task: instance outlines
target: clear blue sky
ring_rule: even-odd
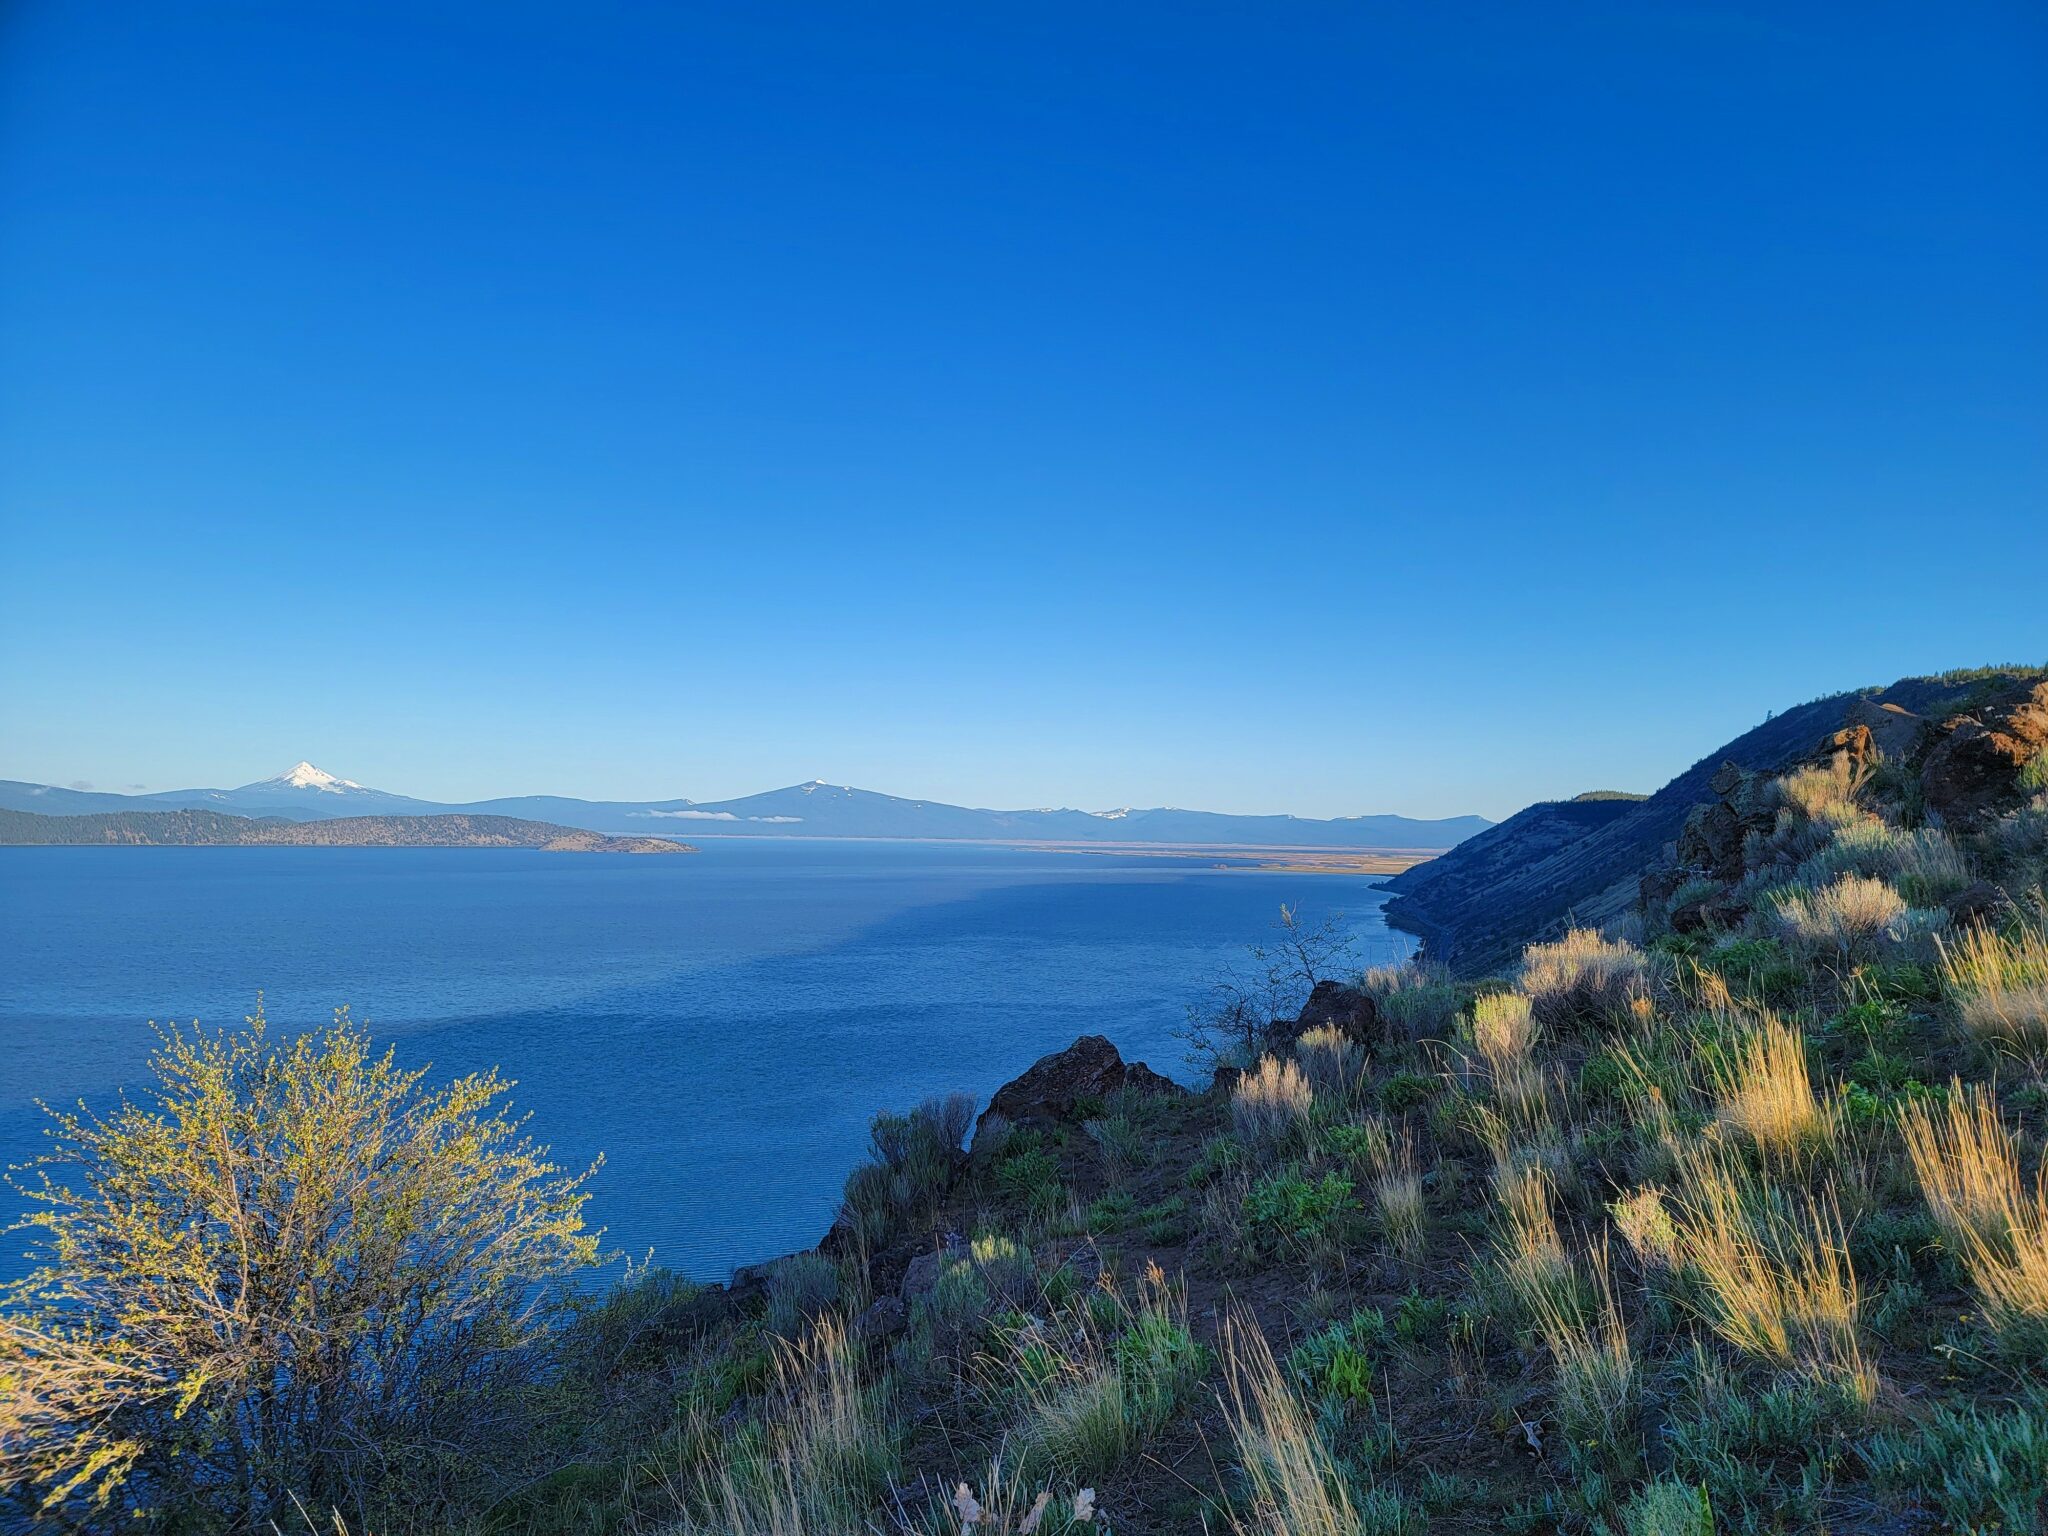
[[[814,777],[979,804],[1490,815],[1591,786],[1650,788],[1775,706],[1901,673],[2048,654],[2048,17],[2039,4],[962,5],[14,4],[0,25],[0,775],[116,789],[247,782],[303,757],[368,784],[445,799],[514,792],[715,798]]]

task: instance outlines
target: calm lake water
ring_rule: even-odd
[[[432,1064],[438,1076],[496,1065],[519,1083],[513,1097],[565,1165],[606,1154],[590,1211],[614,1247],[702,1277],[816,1242],[828,1226],[873,1112],[957,1088],[985,1098],[1037,1057],[1094,1031],[1164,1072],[1187,1075],[1174,1029],[1220,971],[1270,930],[1279,902],[1299,903],[1310,918],[1341,912],[1369,963],[1405,957],[1414,943],[1380,922],[1381,894],[1367,877],[1215,870],[1213,858],[1120,857],[946,845],[709,841],[697,856],[665,858],[488,850],[0,848],[0,1163],[19,1164],[43,1144],[39,1099],[104,1107],[143,1078],[153,1020],[236,1022],[263,991],[274,1031],[319,1024],[346,1003],[410,1064]],[[18,1233],[0,1246],[0,1280],[22,1272]]]

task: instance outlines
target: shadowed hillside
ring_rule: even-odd
[[[1470,974],[1506,965],[1528,942],[1554,935],[1570,920],[1598,925],[1628,910],[1636,896],[1636,877],[1677,837],[1691,810],[1714,799],[1711,779],[1725,762],[1750,771],[1777,770],[1811,749],[1815,741],[1850,724],[1866,724],[1891,748],[1907,747],[1923,723],[1936,722],[2005,684],[2041,674],[2039,669],[2008,668],[1903,680],[1888,687],[1843,692],[1789,709],[1709,754],[1644,801],[1590,799],[1535,805],[1442,855],[1386,882],[1397,897],[1385,909],[1391,924],[1422,936],[1430,958]]]

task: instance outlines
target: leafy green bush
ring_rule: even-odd
[[[1343,1218],[1361,1210],[1351,1180],[1333,1171],[1312,1182],[1291,1170],[1272,1174],[1252,1185],[1244,1197],[1243,1210],[1253,1242],[1265,1250],[1306,1250],[1328,1241]]]
[[[1007,1203],[1036,1215],[1049,1215],[1065,1202],[1066,1192],[1057,1158],[1044,1147],[1042,1138],[1036,1130],[1013,1131],[995,1160],[992,1177],[998,1196]]]
[[[108,1118],[53,1111],[51,1177],[30,1186],[37,1270],[7,1297],[0,1338],[0,1488],[43,1491],[44,1510],[121,1507],[159,1519],[215,1519],[244,1529],[295,1518],[287,1492],[319,1508],[388,1509],[412,1473],[446,1489],[491,1467],[514,1447],[523,1379],[541,1363],[531,1347],[567,1305],[563,1282],[598,1255],[581,1222],[586,1177],[563,1175],[501,1105],[508,1085],[489,1072],[431,1089],[341,1011],[330,1028],[275,1042],[259,1010],[240,1031],[161,1035],[150,1098],[125,1102]]]
[[[1355,1312],[1349,1320],[1335,1323],[1308,1338],[1289,1353],[1287,1363],[1289,1374],[1311,1394],[1344,1402],[1370,1402],[1374,1375],[1373,1354],[1384,1347],[1389,1331],[1385,1316],[1374,1308]]]
[[[1436,1096],[1442,1086],[1440,1078],[1410,1071],[1393,1073],[1379,1086],[1378,1095],[1381,1107],[1389,1114],[1398,1114],[1427,1103]]]

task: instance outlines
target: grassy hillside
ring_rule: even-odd
[[[1609,926],[1528,945],[1501,974],[1480,980],[1413,966],[1318,982],[1306,1006],[1189,1094],[1085,1039],[1004,1089],[979,1119],[958,1099],[875,1120],[872,1159],[848,1178],[842,1217],[821,1245],[705,1288],[642,1271],[523,1345],[498,1389],[426,1370],[418,1419],[394,1408],[344,1425],[372,1446],[338,1483],[361,1529],[754,1536],[1085,1532],[1372,1536],[1439,1531],[1675,1536],[1736,1532],[2040,1531],[2048,1497],[2048,692],[2003,679],[1974,706],[1885,750],[1874,730],[1831,731],[1767,772],[1727,771],[1639,877],[1636,909]],[[299,1521],[291,1506],[226,1480],[182,1511],[205,1529],[208,1510]],[[145,1379],[133,1399],[188,1390],[199,1414],[224,1391],[219,1374]],[[16,1396],[0,1445],[58,1442]],[[142,1450],[130,1486],[172,1488],[187,1469]],[[74,1354],[46,1344],[21,1382],[79,1373]]]
[[[270,818],[254,819],[208,811],[124,812],[78,816],[49,816],[0,809],[0,845],[54,845],[412,847],[528,848],[548,851],[660,853],[689,852],[688,846],[665,838],[611,837],[578,829],[500,816],[447,815],[350,817],[306,823]]]
[[[1693,808],[1713,800],[1712,779],[1725,763],[1747,771],[1780,772],[1826,735],[1851,724],[1874,729],[1888,749],[1900,755],[1916,750],[1917,735],[1970,708],[1972,701],[2048,675],[2042,668],[2015,666],[1954,672],[1824,697],[1779,713],[1708,755],[1641,803],[1594,802],[1609,815],[1562,822],[1558,805],[1531,809],[1388,883],[1397,896],[1386,909],[1389,922],[1424,937],[1430,957],[1468,975],[1482,975],[1511,964],[1521,945],[1533,937],[1554,937],[1573,921],[1603,923],[1631,909],[1638,875],[1676,838]]]

